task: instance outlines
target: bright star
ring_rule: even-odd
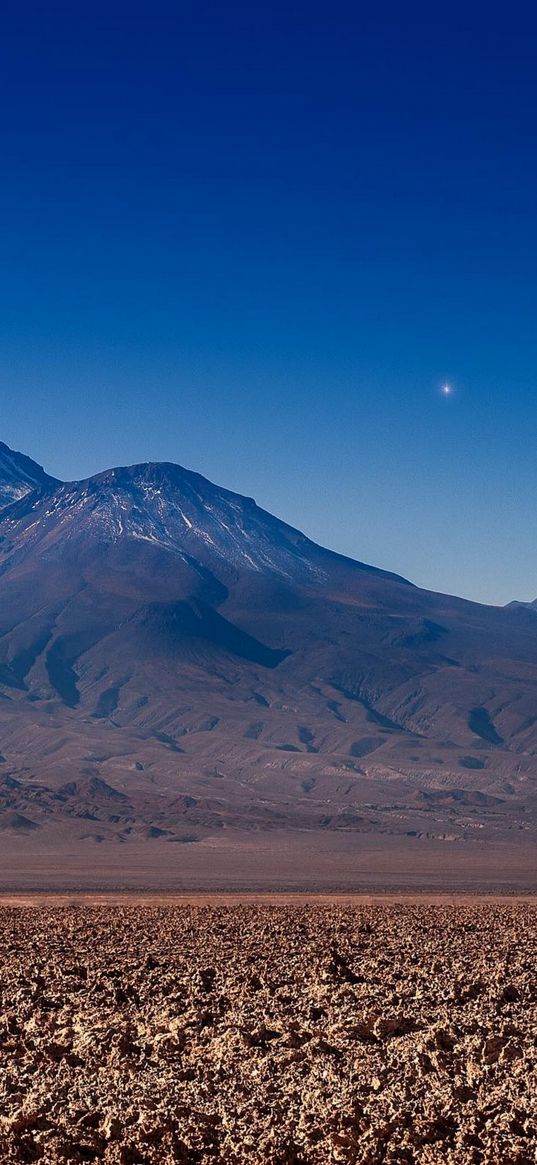
[[[443,384],[441,389],[442,395],[447,396],[451,395],[453,390],[450,384],[446,383],[444,384]]]

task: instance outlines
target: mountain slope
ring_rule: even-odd
[[[61,484],[47,478],[0,514],[0,825],[6,812],[4,837],[21,833],[15,822],[24,819],[25,846],[49,836],[96,842],[202,840],[225,830],[303,829],[370,836],[472,845],[475,838],[529,842],[535,835],[537,751],[537,620],[525,607],[493,608],[425,592],[399,577],[327,551],[246,499],[173,464],[149,464],[111,470],[81,482]]]

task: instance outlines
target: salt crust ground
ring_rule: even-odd
[[[158,1162],[299,1165],[422,1163],[429,1165],[534,1165],[536,1158],[537,1044],[536,905],[531,903],[461,902],[453,904],[379,904],[85,905],[0,908],[0,1161],[5,1162],[97,1162],[148,1165]]]

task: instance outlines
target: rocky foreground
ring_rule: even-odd
[[[297,1165],[420,1163],[534,1165],[537,1139],[537,1061],[536,906],[522,903],[405,905],[72,906],[48,908],[0,907],[0,1159],[4,1162],[97,1162],[148,1165],[159,1162]]]

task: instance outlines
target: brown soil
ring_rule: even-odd
[[[101,905],[78,899],[54,907],[27,897],[40,908],[0,905],[0,1159],[5,1162],[77,1163],[91,1161],[137,1165],[158,1163],[310,1165],[413,1165],[535,1165],[537,1071],[536,904],[528,901],[436,901],[241,902],[186,905],[118,901]]]
[[[253,902],[186,905],[136,902],[99,905],[77,897],[55,907],[30,896],[19,901],[40,905],[35,911],[4,903],[0,907],[1,990],[0,1043],[0,1157],[3,1162],[81,1163],[97,1162],[145,1165],[160,1163],[251,1165],[376,1165],[382,1163],[534,1165],[536,1129],[536,903],[519,901],[399,902]]]

